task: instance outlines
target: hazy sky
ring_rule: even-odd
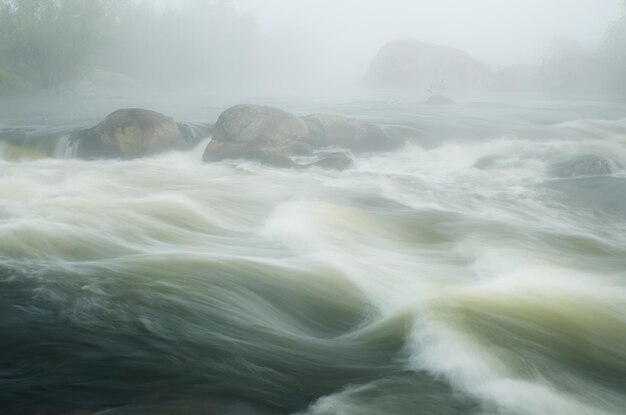
[[[340,84],[353,84],[364,75],[381,46],[393,39],[410,38],[459,48],[486,62],[494,69],[515,63],[539,63],[549,54],[551,41],[555,36],[576,39],[589,51],[597,47],[607,30],[609,23],[620,16],[620,0],[230,0],[240,12],[249,12],[256,16],[257,25],[265,44],[274,45],[264,52],[266,61],[274,64],[278,80],[290,79],[300,85],[314,79],[333,80]],[[151,0],[159,4],[176,4],[184,0]]]
[[[559,36],[579,40],[586,48],[593,48],[600,40],[606,31],[607,23],[619,15],[619,0],[233,0],[239,9],[251,11],[255,14],[262,32],[291,29],[298,30],[312,37],[315,42],[333,49],[360,55],[369,51],[372,57],[381,45],[389,40],[397,38],[412,38],[461,48],[494,66],[523,62],[527,63],[540,62],[543,56],[547,56],[550,39]]]

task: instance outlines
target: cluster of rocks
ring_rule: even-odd
[[[207,162],[229,159],[247,159],[278,167],[302,167],[313,164],[319,167],[341,169],[351,166],[352,161],[344,152],[328,150],[334,148],[348,149],[352,152],[364,152],[388,150],[398,146],[399,142],[391,138],[379,127],[364,121],[332,114],[315,114],[299,117],[277,108],[254,105],[238,105],[224,111],[219,117],[212,131],[212,139],[207,146],[202,159]],[[85,159],[104,158],[130,159],[149,156],[167,151],[188,149],[198,144],[203,136],[194,133],[187,125],[178,123],[172,118],[156,112],[143,109],[122,109],[112,113],[95,127],[75,132],[70,139],[71,145],[75,147],[77,157]],[[295,161],[301,156],[315,156],[314,161],[308,164],[301,164]]]

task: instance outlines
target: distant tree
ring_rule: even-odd
[[[620,18],[611,24],[606,37],[600,49],[600,55],[606,63],[609,71],[609,76],[615,88],[622,92],[626,92],[626,0],[621,0],[621,14]]]
[[[33,83],[45,88],[50,88],[73,76],[80,65],[84,63],[93,52],[101,33],[105,13],[111,2],[103,0],[2,0],[0,8],[0,65]]]
[[[156,9],[150,1],[141,1],[126,9],[121,13],[118,21],[112,24],[115,28],[108,31],[109,37],[101,52],[98,66],[115,71],[127,73],[136,79],[161,85],[169,83],[178,84],[213,84],[226,78],[238,78],[237,74],[243,71],[249,71],[253,65],[251,59],[254,54],[254,44],[257,34],[256,23],[250,16],[240,14],[225,0],[184,0],[179,3],[178,7],[161,10]]]
[[[153,2],[146,0],[0,0],[0,67],[7,82],[22,79],[36,87],[47,89],[57,87],[67,81],[79,80],[84,67],[124,73],[148,84],[198,84],[215,85],[227,80],[239,81],[252,71],[256,51],[255,44],[257,36],[256,24],[252,16],[239,14],[227,0],[183,0],[175,7],[162,10],[154,7]]]
[[[30,89],[30,84],[18,75],[8,71],[0,68],[0,96],[15,94],[21,93]]]

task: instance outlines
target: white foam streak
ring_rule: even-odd
[[[584,389],[592,383],[578,373],[563,373],[561,386],[541,371],[547,368],[557,372],[572,362],[560,362],[552,332],[563,326],[563,338],[592,337],[585,344],[599,354],[577,349],[583,357],[608,367],[626,355],[609,343],[626,338],[626,284],[624,280],[624,224],[593,212],[569,208],[558,193],[542,186],[556,179],[550,170],[553,164],[590,154],[607,160],[614,171],[603,175],[618,177],[626,165],[626,137],[619,134],[625,129],[624,120],[615,123],[585,122],[564,124],[555,128],[589,128],[596,134],[584,140],[533,141],[513,138],[447,143],[428,150],[414,143],[393,154],[358,156],[354,168],[344,172],[274,169],[243,161],[203,164],[200,160],[206,141],[193,150],[133,161],[80,161],[74,160],[2,161],[0,175],[0,257],[27,262],[54,261],[68,267],[87,261],[105,268],[140,258],[197,258],[201,261],[243,259],[249,263],[269,263],[281,267],[329,269],[364,293],[379,319],[409,312],[414,325],[408,339],[409,369],[428,372],[445,380],[496,413],[534,415],[617,415],[616,408],[626,400],[598,386],[605,404]],[[540,336],[530,345],[512,335],[527,330]],[[605,139],[606,132],[614,132],[613,139]],[[494,339],[492,330],[503,334]]]

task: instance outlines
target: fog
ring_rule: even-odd
[[[164,88],[207,90],[228,93],[246,93],[340,95],[375,89],[425,92],[431,85],[445,84],[447,90],[488,90],[510,89],[608,91],[618,81],[607,82],[621,72],[621,63],[611,55],[622,54],[622,37],[607,54],[607,34],[614,23],[620,20],[622,0],[508,0],[442,1],[376,0],[297,0],[241,0],[219,1],[173,0],[146,0],[131,2],[109,1],[51,3],[74,5],[94,4],[104,18],[93,20],[92,11],[82,11],[97,29],[60,35],[60,42],[72,44],[54,56],[63,64],[42,62],[37,50],[50,49],[51,38],[42,31],[40,44],[27,49],[33,56],[25,60],[21,42],[0,49],[0,65],[30,82],[48,87],[59,85],[62,81],[82,79],[98,87],[103,71],[125,77],[137,85]],[[460,66],[469,65],[463,72],[449,73],[451,54],[464,61]],[[55,66],[52,74],[32,75],[33,67]],[[398,39],[415,41],[385,50],[381,48]],[[3,0],[1,4],[26,4],[16,0]],[[412,79],[401,79],[407,71],[414,74]],[[576,74],[569,73],[571,67],[583,68]],[[437,61],[433,56],[442,53],[448,56]],[[66,25],[61,21],[50,23],[54,27]],[[575,56],[577,62],[561,60]],[[46,19],[44,10],[36,19]],[[67,54],[76,60],[71,66]],[[5,28],[8,39],[13,34]],[[603,68],[611,67],[609,75]]]
[[[626,399],[626,0],[0,0],[0,415],[481,415],[625,415]]]
[[[254,12],[263,33],[295,34],[306,37],[318,48],[315,53],[328,58],[327,63],[332,66],[348,65],[356,71],[371,60],[381,46],[390,40],[400,38],[410,38],[459,48],[488,63],[495,68],[518,63],[540,63],[549,53],[550,41],[557,36],[578,40],[588,51],[596,48],[605,34],[609,23],[619,15],[619,0],[475,0],[471,1],[455,0],[387,0],[295,0],[235,0],[238,10]]]
[[[271,71],[276,77],[266,76],[266,87],[290,86],[302,88],[306,85],[317,91],[351,88],[366,72],[369,64],[383,45],[394,39],[414,39],[435,44],[455,47],[486,63],[495,71],[506,66],[518,64],[540,64],[550,56],[551,41],[555,38],[564,38],[576,41],[589,53],[596,51],[606,34],[611,22],[616,20],[620,12],[620,0],[579,0],[574,2],[567,0],[476,0],[471,2],[459,0],[426,1],[396,0],[383,1],[375,0],[296,0],[235,0],[231,2],[240,13],[252,13],[261,39],[272,51],[265,58],[274,62]],[[182,0],[154,0],[160,8],[180,6]]]

